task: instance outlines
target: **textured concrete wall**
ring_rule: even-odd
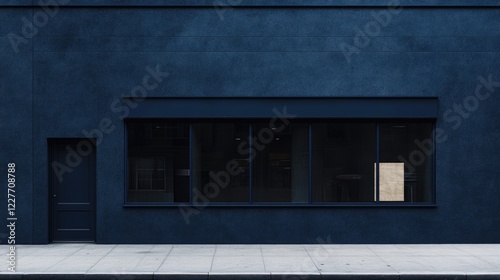
[[[39,28],[34,38],[20,45],[16,54],[9,40],[8,33],[22,34],[23,16],[32,19],[42,8],[0,7],[1,36],[0,69],[0,125],[1,131],[0,174],[6,174],[6,162],[14,160],[19,167],[19,214],[18,242],[48,243],[48,202],[47,137],[85,137],[85,131],[96,129],[104,118],[111,120],[115,130],[104,136],[97,148],[97,243],[313,243],[330,236],[333,243],[378,243],[499,242],[500,216],[498,168],[500,125],[498,109],[500,102],[500,87],[491,86],[492,95],[477,104],[469,103],[470,115],[451,112],[443,114],[474,95],[480,76],[499,82],[500,10],[496,8],[403,7],[391,12],[384,5],[377,7],[236,7],[222,12],[212,7],[62,7]],[[436,125],[445,131],[447,139],[436,147],[436,207],[359,207],[283,208],[208,207],[186,224],[177,208],[124,208],[125,164],[124,124],[112,104],[123,96],[130,96],[132,89],[143,84],[143,77],[155,66],[170,74],[146,93],[150,97],[221,97],[244,96],[250,97],[343,96],[369,97],[386,96],[439,96],[440,114]],[[6,194],[1,194],[0,209],[6,209]]]
[[[0,172],[2,179],[0,183],[1,189],[0,209],[2,209],[2,217],[7,217],[7,164],[13,161],[16,165],[16,204],[17,208],[16,215],[18,219],[16,230],[16,237],[18,241],[29,243],[33,241],[32,235],[33,225],[33,140],[33,42],[29,41],[16,54],[12,48],[7,35],[14,30],[20,29],[21,18],[32,18],[32,9],[0,8],[0,133]],[[0,235],[0,242],[7,243],[7,229],[4,225]]]

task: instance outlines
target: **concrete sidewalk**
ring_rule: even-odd
[[[500,244],[421,245],[242,245],[100,245],[83,243],[79,244],[16,245],[16,273],[8,272],[8,245],[0,245],[5,259],[1,265],[0,279],[169,279],[366,279],[500,279]]]

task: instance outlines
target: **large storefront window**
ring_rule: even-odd
[[[203,202],[215,205],[227,204],[234,205],[320,205],[349,204],[360,205],[369,204],[380,205],[400,203],[434,203],[434,174],[433,143],[430,139],[434,126],[433,121],[389,121],[317,120],[297,119],[284,123],[267,121],[263,119],[204,119],[194,120],[154,119],[138,120],[127,120],[128,142],[128,178],[127,203],[153,203],[170,204]]]

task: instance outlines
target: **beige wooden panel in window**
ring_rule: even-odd
[[[379,189],[380,193],[379,197],[380,201],[404,201],[404,163],[398,162],[390,163],[392,162],[381,162],[379,166]],[[376,163],[375,166],[376,169]]]

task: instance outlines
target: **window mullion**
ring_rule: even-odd
[[[312,125],[313,124],[309,123],[309,142],[308,161],[308,170],[309,174],[308,181],[308,201],[310,205],[312,202]]]
[[[380,165],[380,132],[379,125],[377,122],[376,127],[376,173],[376,183],[375,181],[376,187],[376,203],[379,203],[380,201],[380,190],[379,183],[380,175],[379,171]]]
[[[193,173],[194,175],[193,168],[193,124],[191,123],[189,123],[189,203],[193,203],[192,197],[193,183]]]
[[[253,124],[249,123],[249,162],[248,166],[249,170],[249,192],[248,197],[249,195],[248,201],[249,199],[249,204],[252,204],[252,198],[253,174],[253,161],[252,159],[253,155],[253,151],[252,147],[253,143],[252,140],[253,136],[252,133],[253,133],[252,129],[252,125]]]

